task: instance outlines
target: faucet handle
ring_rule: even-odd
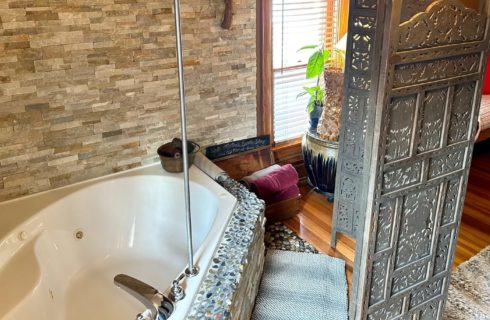
[[[143,313],[138,314],[135,320],[150,320],[154,319],[161,320],[167,320],[174,311],[174,306],[171,300],[164,296],[161,292],[149,285],[139,280],[124,274],[119,274],[114,279],[115,285],[126,291],[145,305],[146,309]]]
[[[153,315],[151,310],[149,309],[148,309],[141,313],[136,316],[136,320],[153,320]]]
[[[185,292],[180,284],[178,280],[174,280],[172,286],[170,290],[171,296],[174,302],[180,301],[180,300],[184,299],[185,295]]]

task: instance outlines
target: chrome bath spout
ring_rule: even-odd
[[[114,279],[114,284],[127,292],[138,300],[147,308],[144,312],[137,315],[135,320],[165,320],[169,319],[175,308],[173,302],[158,290],[143,282],[130,276],[123,274],[119,274]]]
[[[192,240],[192,221],[191,212],[190,193],[189,172],[188,141],[187,137],[186,116],[185,87],[184,77],[183,62],[182,37],[180,15],[180,0],[174,0],[174,7],[175,25],[176,37],[177,57],[178,67],[179,89],[180,110],[181,124],[182,144],[183,160],[184,182],[185,211],[186,213],[186,228],[187,238],[188,260],[188,267],[185,273],[188,276],[193,276],[197,275],[199,271],[197,267],[194,266],[193,247]]]

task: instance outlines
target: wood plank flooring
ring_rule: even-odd
[[[456,252],[454,267],[469,259],[490,244],[490,139],[478,144],[475,148],[469,179],[463,212],[462,221]]]
[[[454,267],[469,259],[490,244],[490,140],[476,145],[471,169],[459,238],[457,246]],[[330,247],[333,205],[326,200],[324,196],[310,191],[306,186],[301,189],[303,195],[301,212],[295,217],[285,221],[285,225],[294,231],[301,237],[311,243],[320,251],[331,256],[335,256],[345,260],[347,277],[350,288],[351,283],[353,262],[355,253],[355,241],[346,236],[339,234],[336,249]]]

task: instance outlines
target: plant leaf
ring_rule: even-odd
[[[318,47],[317,45],[308,45],[304,46],[297,50],[297,52],[308,49],[314,49]]]
[[[315,103],[315,97],[313,96],[311,96],[309,101],[308,103],[307,110],[310,114],[314,109]]]
[[[310,87],[303,87],[304,91],[311,95],[316,95],[316,92],[321,89],[320,88],[319,86],[314,86]]]
[[[307,66],[306,74],[306,78],[309,79],[319,76],[323,71],[324,67],[324,56],[323,52],[320,50],[312,54],[309,59]]]
[[[304,91],[300,93],[296,96],[296,100],[297,99],[309,93],[306,91]]]
[[[327,50],[323,50],[323,55],[324,63],[328,61],[330,59],[331,55],[331,51]]]
[[[325,97],[325,90],[323,89],[319,89],[317,93],[317,100],[321,102],[323,102]]]

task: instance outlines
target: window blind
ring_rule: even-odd
[[[302,46],[314,44],[319,45],[324,43],[327,48],[331,48],[336,41],[335,37],[337,33],[336,26],[338,6],[337,0],[272,0],[272,30],[273,80],[274,88],[273,92],[274,134],[274,142],[279,142],[300,136],[308,125],[308,116],[306,109],[308,97],[296,98],[304,86],[311,86],[316,84],[316,79],[305,79],[306,65],[312,50],[297,52]]]

